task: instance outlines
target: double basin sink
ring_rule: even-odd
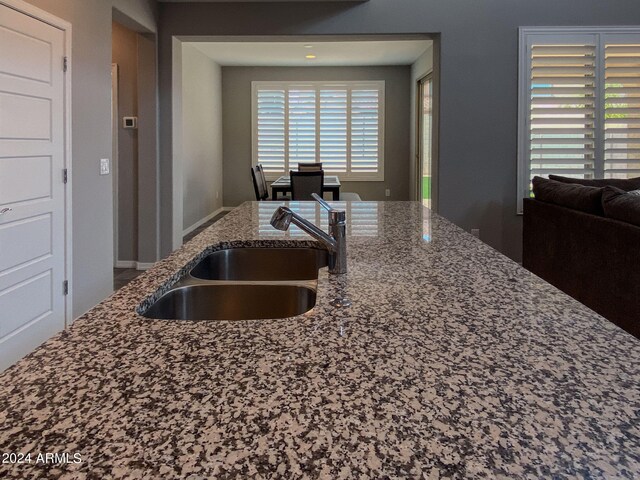
[[[206,256],[166,293],[142,313],[145,317],[157,319],[186,320],[240,320],[285,318],[303,314],[315,306],[318,269],[327,266],[327,250],[308,248],[263,248],[241,247],[218,250]]]

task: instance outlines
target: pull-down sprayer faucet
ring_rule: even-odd
[[[291,223],[293,223],[307,233],[323,243],[329,252],[329,272],[333,274],[343,274],[347,272],[346,249],[346,215],[344,210],[340,210],[334,209],[318,195],[314,193],[312,196],[318,203],[328,211],[329,226],[330,236],[320,228],[289,209],[288,207],[280,206],[274,213],[270,222],[273,227],[279,230],[286,231],[289,227]]]

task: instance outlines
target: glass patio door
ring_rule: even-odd
[[[433,115],[433,86],[432,75],[429,74],[418,81],[418,149],[418,187],[423,204],[428,208],[432,208],[432,159]]]

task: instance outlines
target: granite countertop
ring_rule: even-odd
[[[348,204],[348,275],[334,276],[320,270],[316,307],[299,317],[277,320],[198,322],[148,320],[135,312],[142,300],[156,297],[205,251],[231,244],[316,244],[300,231],[276,232],[267,223],[278,202],[250,202],[238,208],[85,315],[0,376],[0,453],[32,453],[32,463],[0,464],[1,478],[507,478],[640,478],[640,345],[639,341],[457,227],[414,202],[365,202]],[[37,453],[68,453],[69,463],[35,462]],[[345,293],[354,304],[341,310],[328,302]],[[314,220],[326,217],[310,203],[299,206]]]

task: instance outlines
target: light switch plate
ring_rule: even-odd
[[[110,171],[110,163],[108,158],[102,158],[104,159],[100,159],[100,175],[109,175]]]

